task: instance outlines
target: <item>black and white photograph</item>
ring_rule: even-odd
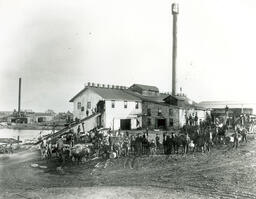
[[[251,0],[77,0],[0,0],[0,198],[7,199],[201,199],[256,199],[256,93],[255,89],[256,83],[256,1]]]

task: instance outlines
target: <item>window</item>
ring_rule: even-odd
[[[173,123],[174,123],[172,118],[170,118],[169,121],[169,126],[173,127]]]
[[[171,116],[172,118],[173,114],[173,109],[169,109],[169,116]]]
[[[91,109],[91,102],[89,100],[87,103],[87,109]]]
[[[158,110],[158,116],[162,115],[162,111],[159,107]]]
[[[151,109],[149,107],[147,110],[147,115],[150,116],[151,116]]]
[[[127,101],[124,101],[124,108],[127,108]]]
[[[81,108],[81,102],[78,102],[77,105],[77,109],[80,110]]]
[[[114,108],[115,108],[115,101],[113,99],[111,102],[111,107]]]
[[[135,109],[138,109],[139,107],[139,102],[135,102]]]
[[[84,111],[84,106],[82,106],[81,109],[81,111]]]
[[[151,126],[151,118],[147,118],[147,126]]]

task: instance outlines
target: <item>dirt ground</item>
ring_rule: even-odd
[[[79,165],[69,165],[65,166],[62,173],[56,171],[56,167],[60,164],[56,161],[47,162],[39,160],[39,156],[38,152],[29,150],[10,155],[4,155],[0,156],[0,198],[148,198],[252,198],[256,198],[256,140],[251,137],[248,143],[242,143],[238,149],[233,149],[231,145],[225,145],[215,146],[210,153],[203,154],[199,152],[193,154],[183,155],[172,155],[168,158],[164,156],[143,157],[136,160],[136,169],[124,168],[124,159],[117,159],[109,161],[97,160],[87,163]],[[47,165],[47,169],[34,168],[30,165],[34,163],[41,165]]]

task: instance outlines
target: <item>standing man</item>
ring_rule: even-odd
[[[167,148],[166,135],[167,134],[163,133],[163,152],[166,156],[167,152]]]
[[[57,152],[59,157],[61,158],[62,156],[64,144],[62,138],[59,138],[57,142]]]
[[[80,135],[81,131],[80,124],[78,127],[76,136],[75,141],[78,142],[80,141]]]
[[[48,139],[48,145],[47,143],[48,149],[49,150],[47,150],[49,158],[52,158],[52,147],[51,138]]]
[[[189,122],[188,119],[187,113],[185,113],[185,120],[187,126]]]
[[[196,126],[197,124],[198,126],[198,119],[197,112],[196,112],[194,120]]]
[[[77,134],[80,134],[81,130],[80,125],[79,125],[77,130]]]
[[[242,142],[244,142],[244,140],[247,144],[247,131],[245,127],[243,127],[241,131],[242,138]]]
[[[138,133],[135,139],[135,156],[141,156],[142,152],[142,139]]]
[[[237,149],[239,143],[238,138],[239,129],[237,125],[235,128],[234,139],[234,144],[233,148],[236,148]]]
[[[160,138],[158,134],[156,134],[156,139],[155,137],[156,143],[156,147],[158,151],[160,148]]]
[[[192,121],[193,119],[191,113],[189,116],[189,125],[192,126]]]

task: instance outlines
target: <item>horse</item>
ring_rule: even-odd
[[[165,140],[164,141],[163,145],[164,143],[164,152],[166,155],[170,155],[172,153],[172,149],[174,149],[173,134],[170,138],[170,135],[167,135]]]
[[[212,146],[214,145],[213,140],[213,133],[210,129],[209,127],[204,133],[204,135],[205,147],[208,152],[210,152]]]
[[[194,140],[196,149],[198,150],[196,151],[201,151],[203,154],[205,151],[205,145],[206,147],[205,137],[203,133],[203,132],[198,131],[198,133],[195,139]]]
[[[247,134],[248,132],[246,128],[244,128],[240,131],[241,137],[242,135],[242,140],[240,141],[244,142],[244,140],[247,144]]]
[[[89,147],[85,145],[80,144],[76,144],[73,148],[72,146],[70,153],[71,151],[71,159],[72,159],[78,164],[82,162],[83,158],[89,158],[89,157],[91,153],[91,151]]]
[[[221,126],[217,126],[216,130],[217,138],[219,143],[223,142],[224,145],[225,143],[226,132],[228,128],[227,125],[223,125]]]
[[[179,135],[174,134],[173,135],[172,140],[173,138],[173,143],[174,153],[176,152],[178,155],[179,151],[179,147],[182,147],[182,153],[187,154],[185,153],[189,153],[188,152],[189,147],[190,139],[188,134],[177,134]]]
[[[154,140],[152,140],[149,142],[150,152],[151,155],[155,155],[156,154],[156,150],[157,148],[155,143]]]
[[[122,155],[127,156],[128,156],[131,149],[131,147],[129,146],[131,146],[129,137],[125,137],[122,143],[121,144],[122,151]]]

